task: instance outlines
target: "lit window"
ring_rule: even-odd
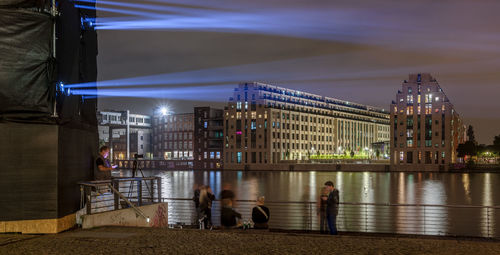
[[[240,110],[241,108],[241,102],[237,102],[237,107],[236,108]]]
[[[407,103],[409,104],[413,104],[413,95],[407,95]]]
[[[237,152],[237,163],[241,163],[242,152]]]
[[[401,163],[404,162],[404,152],[402,151],[400,151],[400,161]]]

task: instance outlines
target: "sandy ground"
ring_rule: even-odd
[[[0,234],[0,254],[321,254],[465,254],[496,255],[500,254],[500,241],[483,239],[463,239],[424,237],[394,237],[371,235],[351,235],[347,234],[336,236],[309,234],[277,233],[263,231],[249,230],[215,231],[188,229],[133,228],[121,227],[105,227],[88,230],[74,230],[54,235],[36,235]]]

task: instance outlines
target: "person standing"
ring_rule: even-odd
[[[193,186],[194,194],[192,198],[192,199],[194,202],[195,203],[196,217],[195,223],[201,218],[200,213],[201,215],[199,207],[200,201],[200,188],[202,188],[202,185],[194,184]]]
[[[328,228],[326,211],[328,195],[329,195],[329,190],[327,190],[324,186],[321,190],[321,194],[319,198],[318,213],[317,213],[320,218],[320,234],[324,234],[328,233]]]
[[[268,223],[270,215],[270,211],[269,211],[268,207],[264,206],[265,198],[266,197],[262,196],[257,199],[257,203],[255,207],[252,210],[252,220],[254,223],[254,228],[257,229],[268,229]]]
[[[112,211],[114,208],[113,196],[108,186],[109,182],[105,182],[100,184],[97,184],[96,188],[91,191],[92,201],[95,201],[91,204],[92,212]],[[111,175],[111,171],[117,167],[116,165],[111,165],[108,158],[110,151],[109,147],[103,145],[99,150],[99,157],[95,160],[96,168],[94,168],[94,180],[110,180],[112,176]]]
[[[107,180],[111,179],[111,171],[117,167],[116,165],[111,165],[108,158],[110,150],[108,146],[102,146],[99,151],[99,156],[96,160],[96,164],[97,168],[94,172],[94,179],[97,180]]]
[[[325,182],[325,187],[328,191],[329,192],[326,205],[326,213],[328,224],[329,229],[331,235],[336,235],[338,234],[336,226],[336,218],[338,214],[339,204],[339,192],[338,190],[334,188],[334,186],[333,182],[329,181]]]
[[[210,186],[204,186],[201,190],[200,188],[200,193],[199,206],[200,210],[205,217],[204,222],[204,227],[205,229],[209,228],[212,224],[211,215],[212,201],[215,200],[215,196],[212,192]]]

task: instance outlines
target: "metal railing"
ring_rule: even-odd
[[[161,194],[161,177],[141,177],[132,178],[126,177],[124,178],[114,178],[110,180],[106,180],[83,182],[77,183],[80,185],[81,197],[81,208],[86,207],[86,214],[115,210],[128,207],[142,206],[148,204],[158,203],[162,201]]]
[[[337,219],[337,227],[339,231],[398,234],[454,236],[500,238],[500,206],[447,205],[401,204],[357,203],[340,203]],[[270,210],[269,225],[270,229],[308,231],[315,232],[320,230],[320,219],[319,210],[316,202],[272,201],[266,201],[266,205]],[[169,222],[176,224],[184,224],[189,225],[196,224],[196,214],[193,200],[186,198],[164,198],[163,201],[168,202],[168,212]],[[242,214],[242,219],[247,220],[251,219],[251,210],[255,205],[255,201],[249,200],[237,200],[234,209]],[[214,225],[220,225],[220,201],[213,201],[212,208],[212,220]]]

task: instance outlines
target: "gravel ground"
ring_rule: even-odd
[[[247,231],[238,230],[230,231],[203,231],[192,229],[126,228],[128,227],[105,227],[88,230],[74,230],[55,235],[32,235],[0,234],[0,254],[168,254],[321,254],[467,254],[479,254],[484,255],[491,254],[500,255],[500,241],[495,241],[483,239],[466,239],[411,237],[399,237],[352,235],[345,235],[333,236],[309,234],[276,233],[251,230]]]

